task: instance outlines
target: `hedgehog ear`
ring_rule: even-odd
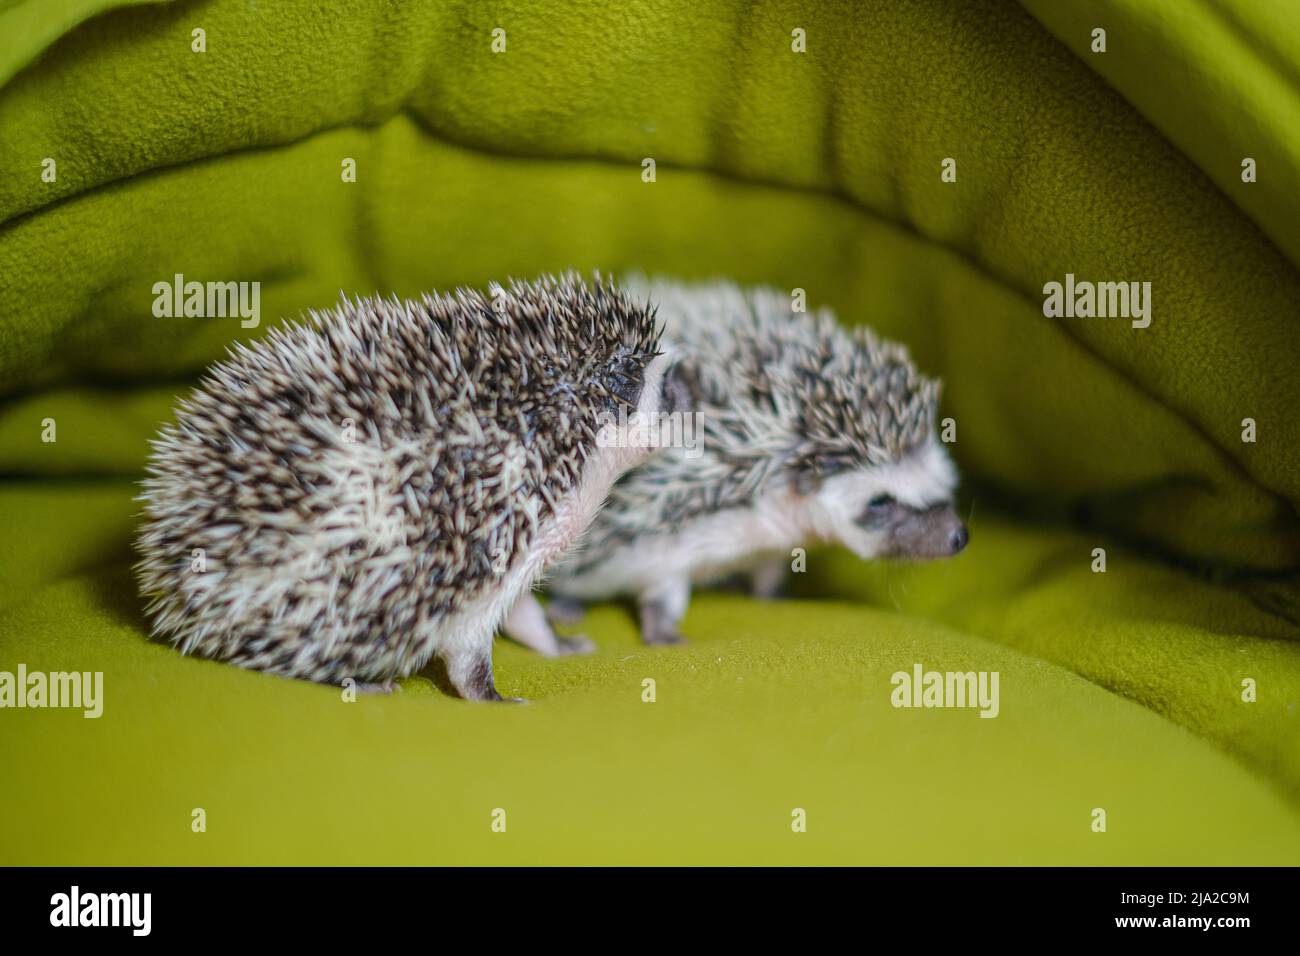
[[[812,467],[802,466],[795,472],[794,487],[797,493],[805,496],[814,494],[821,489],[823,481],[822,475]]]
[[[692,377],[683,362],[674,362],[665,373],[662,382],[661,411],[669,414],[678,412],[688,414],[695,411],[698,401]]]

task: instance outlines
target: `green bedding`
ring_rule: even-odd
[[[605,5],[452,3],[0,1],[0,669],[104,671],[105,713],[0,709],[0,761],[21,784],[0,791],[0,863],[329,863],[1300,863],[1300,340],[1295,321],[1300,294],[1300,18],[1288,3],[1011,0],[749,4],[728,0]],[[792,289],[909,344],[922,368],[943,378],[973,540],[961,558],[925,567],[864,565],[842,552],[814,551],[791,600],[768,605],[727,593],[697,597],[683,625],[690,647],[648,651],[618,607],[597,608],[583,628],[601,646],[594,658],[546,660],[499,641],[498,687],[533,700],[524,708],[472,706],[444,696],[421,674],[396,695],[343,703],[338,692],[183,657],[148,639],[130,572],[135,486],[157,424],[225,344],[346,294],[417,291],[570,267],[728,278]],[[890,676],[920,663],[927,669],[1000,672],[1000,713],[892,708]],[[1077,280],[1151,282],[1151,322],[1043,316],[1044,284]],[[154,285],[174,278],[261,282],[261,319],[154,317]],[[1107,29],[1107,52],[1090,52],[1092,27]],[[807,810],[808,832],[791,832],[792,809]],[[1242,158],[1257,160],[1257,182],[1241,181]],[[507,833],[491,832],[493,809],[507,810]],[[196,807],[207,810],[207,833],[191,832]],[[794,29],[806,30],[807,53],[791,51]],[[642,702],[644,678],[657,680],[657,701]]]

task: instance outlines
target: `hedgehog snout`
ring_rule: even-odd
[[[950,501],[921,509],[907,508],[891,527],[889,554],[898,557],[924,560],[954,556],[965,548],[969,540],[969,532]]]
[[[949,540],[952,555],[958,554],[964,549],[969,540],[969,536],[968,531],[964,523],[958,522],[958,526],[952,531]]]

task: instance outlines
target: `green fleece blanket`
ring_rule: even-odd
[[[1300,428],[1295,321],[1300,261],[1300,24],[1286,3],[921,1],[815,4],[680,0],[604,7],[547,2],[277,3],[0,0],[0,614],[0,669],[104,671],[104,713],[0,709],[0,758],[23,783],[0,794],[0,862],[1300,862]],[[645,651],[618,608],[598,608],[584,628],[601,646],[595,658],[549,661],[500,645],[499,687],[535,700],[528,708],[476,707],[443,697],[420,675],[394,697],[361,699],[184,657],[148,640],[130,573],[134,490],[151,436],[175,399],[227,343],[346,293],[411,292],[570,267],[732,278],[789,288],[910,344],[921,367],[944,378],[973,544],[957,561],[925,567],[866,566],[839,552],[813,552],[792,601],[768,605],[725,594],[698,599],[684,623],[690,648]],[[893,674],[923,670],[999,672],[999,714],[891,706]],[[155,315],[156,287],[175,279],[261,283],[260,321]],[[1149,281],[1149,320],[1044,315],[1045,285]],[[807,833],[791,831],[795,808],[807,811]]]

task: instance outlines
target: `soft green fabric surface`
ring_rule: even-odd
[[[1293,262],[1300,262],[1300,81],[1297,54],[1300,49],[1300,5],[1289,0],[1090,0],[1086,3],[1057,0],[1023,0],[1023,5],[1059,39],[1136,106],[1165,135],[1192,158],[1225,194],[1249,213]],[[1242,181],[1242,159],[1255,158],[1258,178],[1251,185]],[[1092,53],[1092,30],[1107,29],[1107,53]]]
[[[4,42],[0,46],[0,83],[6,82],[18,71],[40,55],[46,47],[78,24],[105,10],[136,4],[169,2],[169,0],[38,0],[0,0],[0,36]]]
[[[149,313],[152,283],[177,272],[302,282],[269,305],[295,311],[350,291],[486,279],[508,267],[536,272],[565,231],[583,229],[591,257],[611,268],[691,264],[693,273],[757,273],[737,248],[708,246],[693,258],[652,255],[673,234],[761,229],[751,242],[796,249],[782,219],[730,220],[674,191],[685,167],[794,188],[812,228],[819,196],[848,207],[844,219],[891,224],[967,261],[975,279],[1009,301],[1001,313],[878,266],[841,247],[822,269],[758,273],[840,307],[851,320],[891,321],[863,307],[889,297],[905,334],[945,377],[971,472],[1060,505],[1085,505],[1100,525],[1201,558],[1274,568],[1300,565],[1296,505],[1300,498],[1294,305],[1300,294],[1298,272],[1207,178],[1015,4],[1009,1],[766,5],[742,15],[725,0],[586,9],[560,4],[411,3],[396,10],[364,3],[247,5],[212,1],[115,12],[70,35],[7,85],[0,100],[0,219],[6,222],[0,267],[18,279],[0,297],[0,313],[24,317],[0,339],[0,369],[12,387],[80,375],[196,370],[226,330],[184,319],[164,333]],[[600,158],[603,169],[561,167],[555,189],[483,198],[484,166],[449,179],[418,155],[436,139],[525,158]],[[1124,320],[1043,320],[1041,287],[1072,272],[1081,278],[1152,281],[1153,327],[1134,331]],[[1005,341],[1040,327],[1046,346],[1001,378],[986,371]],[[1105,403],[1074,383],[1112,375],[1132,384],[1131,401]],[[356,185],[341,183],[338,163],[355,151],[362,169]],[[655,157],[663,174],[652,187],[639,180],[641,158]],[[1086,398],[1086,429],[1056,414]],[[808,30],[809,53],[789,52],[792,24]],[[50,155],[60,163],[57,183],[40,183],[40,161]],[[472,222],[442,218],[443,203],[465,203]],[[1153,417],[1177,419],[1174,455]],[[286,147],[323,129],[347,126],[355,132]],[[940,182],[940,159],[958,159],[958,183]],[[425,135],[388,139],[399,115]],[[1240,442],[1242,418],[1261,423],[1257,444]],[[208,53],[190,52],[190,29],[207,30]],[[490,30],[507,28],[507,53],[490,52]],[[521,229],[545,209],[552,236]],[[230,163],[265,163],[256,184]],[[1094,445],[1121,431],[1122,455]],[[975,343],[958,342],[953,324],[975,331]],[[386,259],[400,245],[419,265]],[[960,379],[978,369],[980,397]],[[175,349],[177,335],[207,346]],[[71,345],[76,365],[54,361]]]
[[[1110,2],[1105,68],[1086,58],[1077,12],[1028,3],[1079,57],[1013,2],[740,5],[723,0],[573,8],[559,4],[208,2],[110,11],[55,40],[54,35],[107,3],[67,4],[1,48],[0,143],[0,575],[0,668],[104,669],[108,702],[99,722],[64,712],[0,711],[0,758],[25,782],[0,795],[2,862],[1295,862],[1300,859],[1300,589],[1297,267],[1286,256],[1287,201],[1237,194],[1218,162],[1248,141],[1277,177],[1295,176],[1294,125],[1263,120],[1206,151],[1197,123],[1230,116],[1234,98],[1262,98],[1231,37],[1165,31],[1155,43],[1134,6]],[[614,608],[595,613],[596,659],[544,661],[508,645],[498,652],[501,691],[536,698],[527,709],[468,707],[412,679],[401,696],[341,704],[336,693],[181,657],[146,640],[129,571],[133,488],[152,433],[186,383],[240,331],[236,319],[155,319],[152,284],[172,278],[261,282],[262,325],[359,291],[413,291],[570,267],[727,277],[794,289],[910,344],[922,368],[942,376],[972,518],[972,547],[956,561],[923,568],[867,567],[840,553],[816,553],[795,589],[808,600],[765,606],[729,595],[699,599],[684,624],[696,643],[683,651],[644,651]],[[891,709],[888,676],[919,661],[928,668],[1002,671],[1002,715]],[[1153,322],[1043,318],[1041,286],[1070,272],[1082,279],[1152,281]],[[1187,68],[1217,74],[1192,113],[1170,91]],[[36,3],[0,4],[0,26],[37,23]],[[1277,29],[1263,58],[1293,66],[1296,47]],[[189,811],[208,808],[209,833],[191,834]],[[793,806],[809,809],[809,833],[789,831]],[[489,813],[508,810],[508,835],[490,834]],[[940,183],[939,161],[957,158],[958,182]],[[808,54],[789,52],[793,27],[807,29]],[[659,679],[659,702],[640,703],[645,676]],[[1096,806],[1111,814],[1106,835],[1088,828]],[[189,52],[193,27],[207,30],[208,53]],[[1246,416],[1260,423],[1256,445],[1239,441]],[[1094,547],[1108,549],[1107,573],[1089,571]],[[495,26],[507,29],[507,53],[489,52]],[[357,160],[358,182],[340,182],[342,158]],[[1240,700],[1244,677],[1258,681],[1258,703]],[[44,157],[57,159],[58,182],[40,181]],[[641,182],[644,156],[658,160],[657,182]],[[41,442],[44,419],[57,421],[58,441]]]
[[[684,623],[691,647],[652,651],[638,645],[631,619],[613,607],[596,611],[584,627],[601,645],[596,657],[548,660],[499,642],[498,688],[534,700],[526,707],[468,705],[441,695],[423,676],[406,680],[401,695],[343,703],[339,691],[188,659],[145,640],[123,543],[132,520],[131,486],[120,482],[50,488],[20,483],[0,493],[0,517],[23,534],[22,563],[5,555],[0,593],[21,595],[0,609],[4,668],[18,634],[28,668],[104,670],[105,714],[95,721],[67,711],[7,711],[0,758],[15,782],[3,794],[5,863],[848,863],[915,864],[1293,863],[1300,858],[1300,819],[1285,793],[1202,738],[1045,660],[892,609],[823,601],[763,604],[724,594],[696,600]],[[1063,542],[976,519],[971,554],[939,570],[947,593],[981,592],[998,607],[1072,591]],[[1208,709],[1255,735],[1259,725],[1294,738],[1295,661],[1254,642],[1204,681]],[[1001,713],[983,720],[973,710],[907,710],[890,707],[890,676],[919,662],[928,669],[999,670]],[[1168,656],[1145,643],[1123,665],[1154,680]],[[1239,702],[1232,682],[1243,668],[1258,676],[1264,695],[1256,706]],[[1147,629],[1186,649],[1178,630],[1153,615]],[[807,811],[808,833],[791,833],[792,809]],[[1091,832],[1092,809],[1106,809],[1107,833]],[[207,833],[190,832],[191,811],[207,812]],[[506,810],[506,833],[489,829],[494,809]],[[645,678],[656,680],[656,702],[641,702]],[[1226,651],[1236,635],[1204,636]],[[989,612],[970,601],[974,621]],[[1012,573],[986,575],[989,562]],[[809,574],[826,572],[815,555]]]

